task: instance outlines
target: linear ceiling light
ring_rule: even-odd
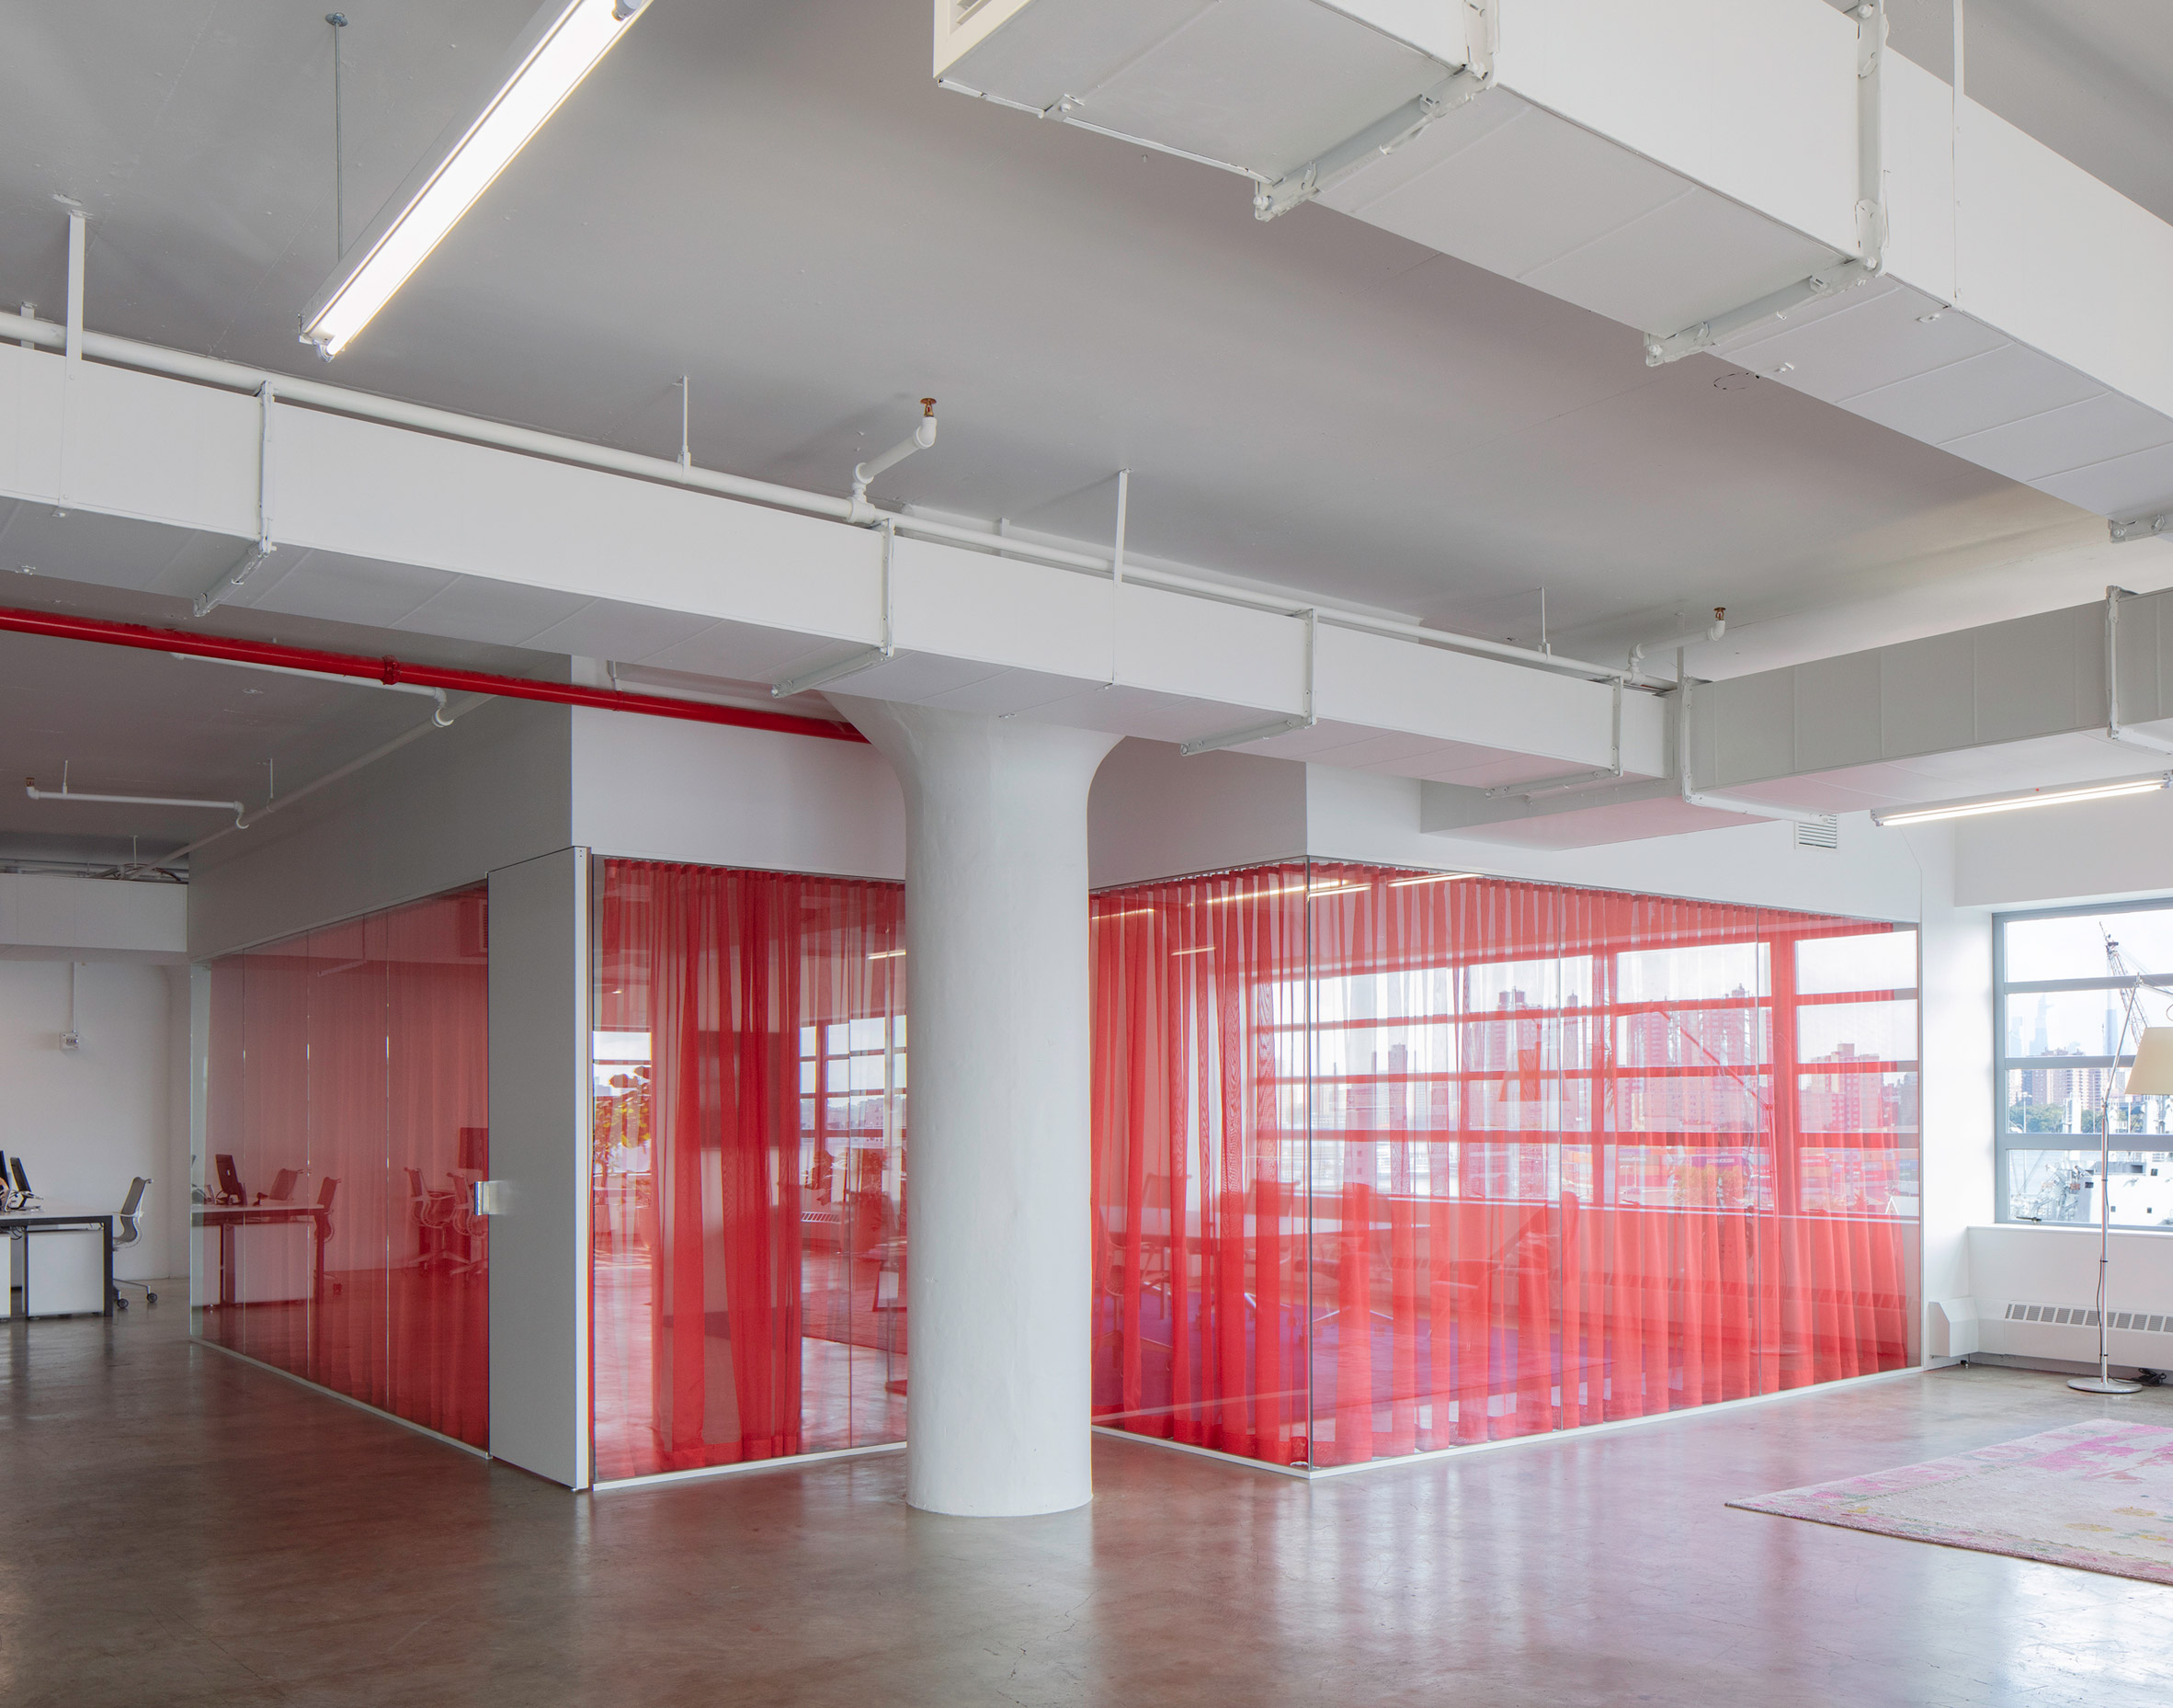
[[[1875,825],[1891,827],[2024,810],[2039,807],[2111,799],[2158,791],[2173,785],[2173,771],[2148,776],[2060,788],[2041,788],[2005,794],[1929,804],[1925,806],[1873,812],[1872,817]]]
[[[649,0],[547,0],[511,56],[510,70],[475,116],[446,135],[451,140],[404,185],[364,237],[353,246],[302,317],[302,340],[315,345],[326,360],[338,354],[365,327],[623,34]]]
[[[1458,871],[1408,876],[1388,881],[1387,888],[1410,887],[1462,881],[1476,877],[1477,873]]]

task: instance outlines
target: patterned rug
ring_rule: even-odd
[[[2173,1429],[2094,1418],[1956,1456],[1727,1504],[1740,1509],[2173,1585]]]

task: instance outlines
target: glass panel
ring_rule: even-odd
[[[598,914],[597,1093],[592,1292],[595,1327],[594,1445],[599,1480],[903,1439],[906,1376],[903,1016],[899,885],[612,860],[604,863]]]
[[[1378,869],[1329,864],[1155,884],[1095,897],[1096,1417],[1122,1428],[1285,1463],[1346,1463],[1685,1406],[1907,1363],[1917,1148],[1914,935],[1846,921],[1485,880],[1415,886]],[[1811,996],[1875,992],[1879,1000],[1800,1004],[1799,971]]]
[[[2146,909],[2088,915],[2009,919],[2004,923],[2004,976],[2008,982],[2101,977],[2108,974],[2108,941],[2118,945],[2127,968],[2148,973],[2173,973],[2173,910]]]
[[[479,886],[295,938],[211,963],[206,1153],[193,1219],[192,1305],[206,1337],[361,1401],[481,1446],[488,1440],[487,1243],[464,1188],[487,1170],[487,981],[484,890]]]
[[[387,1406],[398,1415],[480,1447],[488,1441],[489,1224],[473,1210],[473,1185],[489,1175],[485,893],[480,888],[394,910],[382,920],[386,973],[388,1150],[385,1161]]]
[[[1895,928],[1869,934],[1854,933],[1801,939],[1796,946],[1796,990],[1801,996],[1861,991],[1914,989],[1917,979],[1917,933]]]
[[[1306,1198],[1305,879],[1299,867],[1138,887],[1090,904],[1096,1051],[1093,1084],[1093,1416],[1109,1426],[1283,1463],[1310,1460],[1307,1359],[1315,1315],[1340,1308],[1313,1285]],[[1345,1019],[1377,994],[1332,988],[1322,996]],[[1355,1105],[1370,1133],[1391,1102],[1368,1088]],[[1345,1146],[1332,1138],[1313,1148],[1321,1162],[1340,1173]]]
[[[1804,1063],[1846,1063],[1853,1061],[1915,1062],[1917,1054],[1917,1004],[1912,1000],[1896,1001],[1807,1004],[1799,1010],[1798,1061]]]
[[[2130,1018],[2123,989],[2011,994],[2005,996],[2004,1052],[2008,1057],[2111,1056],[2121,1042],[2123,1021],[2128,1030],[2122,1053],[2133,1053],[2138,1030],[2147,1018],[2140,1009]]]
[[[2096,1225],[2100,1216],[2098,1190],[2101,1156],[2095,1148],[2061,1150],[2011,1150],[2004,1153],[2009,1219],[2021,1221]],[[2113,1150],[2109,1176],[2110,1221],[2118,1227],[2173,1227],[2173,1150],[2133,1151]]]
[[[2005,1124],[2008,1133],[2042,1133],[2096,1135],[2106,1086],[2113,1069],[2033,1067],[2009,1069],[2006,1077]],[[2115,1097],[2110,1104],[2110,1129],[2114,1136],[2173,1134],[2173,1098],[2161,1096]]]

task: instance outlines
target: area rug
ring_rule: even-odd
[[[1963,1454],[1726,1504],[1740,1509],[2173,1585],[2173,1429],[2093,1418]]]

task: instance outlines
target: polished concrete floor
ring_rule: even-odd
[[[2173,1588],[1729,1510],[1725,1499],[1944,1454],[2100,1414],[2173,1423],[2173,1391],[2104,1403],[2037,1374],[1968,1369],[1308,1485],[1140,1445],[1101,1441],[1092,1508],[1043,1520],[965,1522],[909,1512],[895,1456],[576,1498],[186,1342],[186,1310],[170,1302],[148,1313],[0,1327],[0,1704],[591,1704],[642,1708],[690,1704],[1617,1704],[1718,1705],[2162,1704],[2173,1700]]]

